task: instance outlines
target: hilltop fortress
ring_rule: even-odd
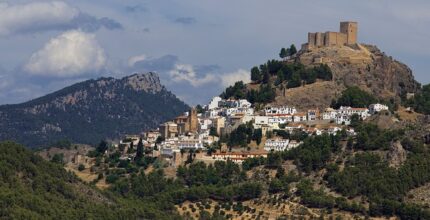
[[[302,50],[307,50],[315,48],[324,47],[337,46],[352,45],[357,43],[358,22],[345,21],[347,22],[340,22],[340,32],[332,32],[328,31],[324,33],[320,32],[312,33],[308,33],[308,42],[302,45]]]

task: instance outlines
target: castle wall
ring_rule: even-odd
[[[308,33],[308,47],[311,48],[317,46],[315,45],[316,39],[316,33]]]
[[[342,46],[348,44],[355,44],[357,41],[357,36],[358,26],[357,22],[340,22],[340,32],[327,32],[323,33],[319,32],[313,33],[308,33],[308,43],[302,45],[302,49],[311,49],[315,47],[332,46]]]
[[[323,33],[318,32],[316,33],[315,34],[315,45],[318,46],[323,46],[324,44],[324,39],[325,37]]]
[[[353,44],[357,43],[357,37],[358,27],[358,23],[356,22],[341,22],[340,25],[340,32],[346,34],[347,36],[347,44]]]

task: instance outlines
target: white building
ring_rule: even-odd
[[[337,113],[337,111],[335,109],[331,108],[326,108],[322,115],[322,119],[325,120],[335,120]]]
[[[252,104],[245,99],[236,100],[234,99],[230,99],[226,100],[222,100],[219,104],[219,107],[232,108],[250,108]]]
[[[287,148],[290,141],[287,139],[267,139],[265,143],[264,150],[269,151],[283,151]]]
[[[388,111],[389,109],[387,105],[379,104],[381,103],[377,103],[375,104],[371,104],[369,107],[369,113],[371,114],[375,114],[381,111],[385,111],[384,110]]]
[[[303,143],[304,142],[298,142],[295,140],[291,140],[288,145],[287,150],[290,150],[299,146],[299,145]]]
[[[210,110],[215,109],[220,107],[219,104],[222,100],[222,98],[217,96],[215,98],[214,96],[210,102],[207,107],[209,111]]]
[[[176,142],[176,147],[179,149],[192,149],[196,150],[199,149],[203,149],[204,147],[203,142],[201,140],[195,139],[188,139],[186,140],[180,140]]]
[[[293,116],[288,114],[286,114],[282,115],[270,116],[268,119],[268,123],[271,124],[285,124],[291,122],[293,122]]]
[[[283,106],[279,107],[266,107],[264,111],[266,116],[276,115],[285,114],[293,114],[297,113],[297,111],[295,107]]]
[[[267,116],[255,116],[254,127],[254,128],[258,128],[257,129],[262,127],[263,126],[268,126],[269,122],[269,117]]]
[[[366,108],[358,108],[346,107],[342,106],[337,110],[338,114],[345,114],[349,116],[351,116],[355,114],[359,115],[360,118],[364,120],[365,119],[369,116],[369,110]]]
[[[338,113],[335,118],[336,124],[346,125],[350,125],[351,123],[351,116],[345,113]]]
[[[297,113],[293,115],[293,120],[294,122],[298,122],[307,121],[307,114],[305,113]]]
[[[248,115],[250,116],[254,114],[254,110],[253,108],[243,107],[236,107],[232,108],[227,108],[223,110],[223,115],[228,116],[232,116],[240,114],[241,115]]]

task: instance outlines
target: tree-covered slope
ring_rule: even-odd
[[[19,145],[11,142],[2,142],[0,145],[0,219],[125,219],[175,219],[174,213],[159,210],[154,204],[146,203],[136,200],[131,199],[127,200],[105,195],[97,190],[90,187],[82,183],[72,174],[67,172],[59,165],[44,160],[30,151]]]
[[[68,139],[74,142],[91,144],[106,138],[115,138],[127,133],[138,133],[144,130],[157,127],[160,123],[173,118],[188,109],[187,105],[161,85],[158,77],[154,72],[145,74],[135,74],[121,79],[103,78],[81,82],[40,98],[21,104],[0,106],[0,140],[13,140],[30,147],[41,146],[63,139]]]

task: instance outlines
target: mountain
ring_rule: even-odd
[[[160,84],[160,79],[156,73],[146,73],[144,74],[136,74],[119,79],[111,78],[103,78],[81,82],[42,97],[21,104],[0,106],[0,140],[13,140],[30,147],[46,145],[64,139],[79,143],[92,144],[106,138],[118,138],[122,135],[129,133],[139,133],[147,129],[155,128],[161,123],[174,117],[190,108]]]

